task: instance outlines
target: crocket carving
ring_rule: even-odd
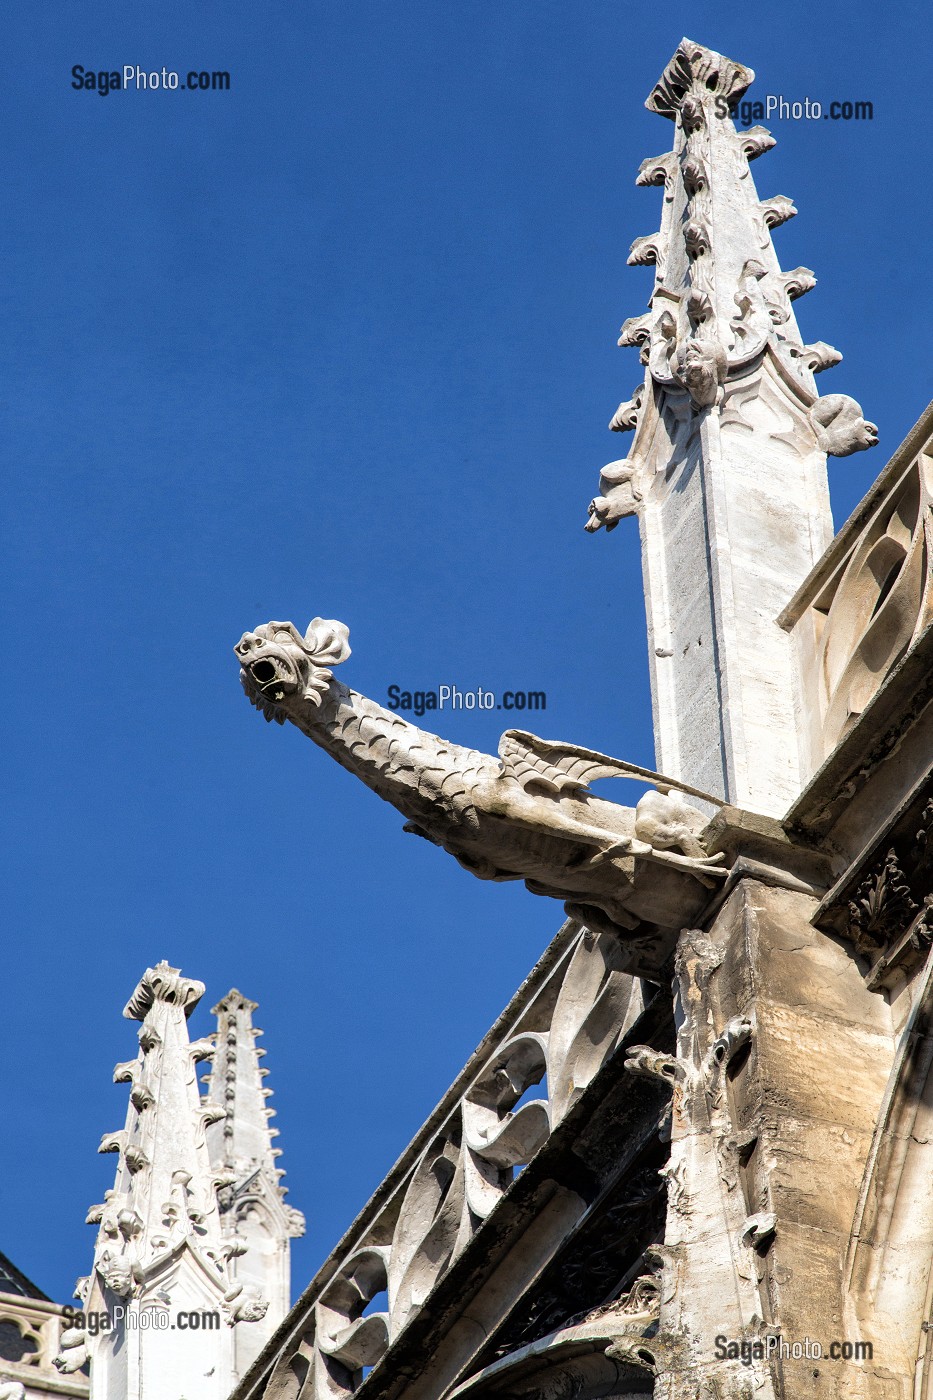
[[[631,930],[641,925],[679,929],[710,897],[710,890],[724,871],[704,850],[698,836],[708,819],[681,796],[684,792],[718,804],[719,800],[644,769],[571,744],[548,741],[515,729],[502,734],[498,757],[450,743],[419,728],[334,680],[331,668],[349,657],[348,630],[342,623],[315,618],[303,638],[291,622],[271,622],[245,634],[235,648],[247,697],[270,720],[289,721],[407,818],[406,829],[445,849],[476,877],[493,880],[523,880],[531,892],[564,900],[568,913],[593,927]],[[656,783],[633,809],[594,796],[586,784],[603,777],[630,777]]]

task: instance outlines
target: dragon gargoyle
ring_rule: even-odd
[[[596,929],[679,928],[695,916],[724,872],[698,838],[708,818],[684,801],[683,792],[721,805],[720,800],[639,767],[571,744],[548,741],[519,730],[503,733],[497,757],[450,743],[419,728],[334,680],[331,668],[349,657],[348,630],[342,623],[315,618],[303,638],[291,622],[272,622],[245,634],[235,648],[247,697],[270,720],[289,721],[407,818],[406,829],[445,849],[476,877],[492,880],[523,880],[530,892],[561,899],[570,915]],[[604,777],[630,777],[655,783],[633,810],[589,793],[588,783]]]

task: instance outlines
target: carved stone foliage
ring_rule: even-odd
[[[650,317],[644,315],[628,318],[622,325],[617,343],[620,348],[638,347],[641,351],[646,348],[651,338],[651,322]]]
[[[610,431],[619,432],[633,431],[637,425],[644,394],[644,383],[638,385],[634,391],[630,400],[621,402],[609,423]]]
[[[740,133],[741,146],[747,160],[751,161],[773,148],[776,143],[775,139],[767,129],[762,126],[753,126]]]
[[[767,230],[778,227],[796,215],[798,211],[789,197],[782,195],[778,195],[761,202],[758,209],[759,216],[763,223],[765,229],[762,246],[768,246],[769,240]]]
[[[674,120],[681,111],[687,94],[694,96],[697,89],[725,99],[728,104],[738,100],[754,80],[754,71],[686,38],[681,43],[646,102],[650,110]]]
[[[869,965],[865,980],[870,988],[898,984],[920,965],[933,943],[933,800],[926,800],[921,807],[917,801],[910,804],[889,835],[889,844],[882,844],[853,888],[844,909],[841,900],[828,899],[830,921],[842,927]]]
[[[875,510],[812,606],[818,641],[811,676],[817,683],[825,752],[849,731],[893,669],[933,618],[930,547],[933,524],[933,457],[922,451],[885,491]]]
[[[917,908],[897,859],[896,851],[891,847],[878,868],[864,879],[849,906],[849,926],[850,934],[859,952],[874,954],[907,926]]]
[[[357,1389],[365,1369],[378,1364],[508,1190],[518,1170],[534,1157],[586,1088],[642,1008],[639,984],[619,969],[618,943],[611,936],[580,931],[555,968],[489,1051],[470,1082],[382,1206],[378,1207],[318,1295],[308,1305],[305,1325],[274,1368],[264,1393],[269,1396],[347,1396]],[[299,1356],[300,1383],[293,1385]]]
[[[663,262],[663,252],[664,246],[662,236],[658,233],[637,238],[632,244],[627,261],[629,266],[657,265],[660,276]]]
[[[801,350],[792,352],[800,357],[812,373],[819,373],[840,363],[842,359],[841,353],[834,347],[822,341],[818,341],[811,344],[803,346]]]
[[[675,152],[667,152],[659,156],[646,158],[641,164],[635,182],[637,186],[665,186],[665,200],[669,202],[672,197],[671,186],[677,166],[677,160]]]

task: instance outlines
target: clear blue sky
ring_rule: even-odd
[[[837,521],[846,515],[930,398],[929,141],[921,96],[930,89],[931,22],[927,5],[806,4],[748,5],[309,0],[11,4],[3,21],[2,417],[7,481],[3,534],[6,611],[5,969],[0,1247],[60,1301],[89,1265],[93,1238],[83,1214],[112,1181],[113,1159],[94,1155],[102,1132],[122,1126],[127,1091],[109,1080],[136,1042],[119,1012],[145,966],[163,956],[209,984],[202,1012],[233,984],[259,1002],[292,1202],[309,1216],[309,1236],[294,1247],[295,1292],[352,1218],[560,924],[561,908],[513,886],[484,885],[402,829],[401,819],[293,731],[265,725],[242,698],[231,648],[244,629],[271,618],[337,617],[350,625],[353,654],[341,678],[380,700],[389,685],[545,689],[549,706],[535,728],[649,765],[653,760],[637,530],[590,537],[581,529],[600,466],[625,450],[605,424],[640,376],[635,353],[615,348],[618,324],[644,307],[651,271],[624,266],[631,239],[658,227],[660,192],[633,187],[640,159],[667,149],[673,129],[642,104],[683,32],[756,68],[759,94],[874,101],[874,122],[771,122],[779,146],[753,168],[760,195],[790,194],[801,213],[775,236],[784,268],[813,267],[820,285],[797,309],[806,338],[832,342],[846,355],[820,388],[855,395],[882,430],[882,447],[830,465]],[[229,69],[229,93],[97,93],[72,90],[71,66]],[[448,737],[495,750],[501,714],[444,714]]]

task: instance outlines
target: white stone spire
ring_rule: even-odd
[[[231,1181],[211,1163],[205,1135],[206,1125],[222,1115],[217,1106],[203,1104],[197,1089],[196,1064],[214,1054],[212,1040],[188,1041],[187,1018],[204,992],[203,984],[186,978],[164,961],[146,971],[124,1011],[124,1016],[141,1022],[138,1058],[116,1065],[114,1080],[131,1086],[125,1128],[104,1136],[99,1151],[119,1154],[114,1188],[88,1213],[88,1222],[99,1224],[92,1271],[75,1290],[90,1324],[63,1334],[59,1369],[71,1371],[90,1353],[92,1400],[224,1400],[235,1382],[234,1335],[240,1322],[256,1323],[268,1306],[257,1291],[231,1275],[230,1260],[237,1247],[222,1230],[218,1191]]]
[[[796,740],[795,680],[790,642],[775,620],[832,538],[825,454],[843,455],[875,444],[877,433],[853,400],[841,395],[818,397],[813,374],[839,362],[840,353],[822,342],[803,344],[791,304],[816,282],[808,268],[781,271],[770,232],[797,212],[784,194],[759,200],[748,164],[775,144],[764,127],[736,130],[729,111],[755,77],[750,70],[685,38],[645,105],[676,123],[673,150],[643,162],[636,183],[664,187],[661,230],[634,241],[628,263],[655,265],[655,285],[646,314],[626,320],[618,344],[640,348],[645,379],[611,419],[612,430],[635,432],[629,456],[604,468],[586,529],[612,528],[624,515],[639,515],[647,607],[657,764],[661,771],[752,810],[781,816],[804,783]]]
[[[304,1233],[305,1223],[301,1213],[285,1204],[286,1189],[280,1184],[284,1171],[275,1165],[282,1152],[272,1144],[279,1131],[269,1125],[276,1111],[267,1104],[273,1092],[263,1084],[269,1072],[259,1064],[266,1051],[255,1044],[262,1031],[251,1024],[256,1005],[234,988],[212,1009],[218,1020],[217,1047],[208,1081],[207,1104],[215,1111],[207,1131],[208,1148],[214,1168],[230,1182],[220,1193],[221,1222],[225,1238],[236,1242],[237,1250],[230,1264],[237,1281],[258,1292],[270,1303],[265,1317],[254,1327],[236,1329],[236,1370],[241,1376],[285,1315],[290,1304],[290,1239]]]

